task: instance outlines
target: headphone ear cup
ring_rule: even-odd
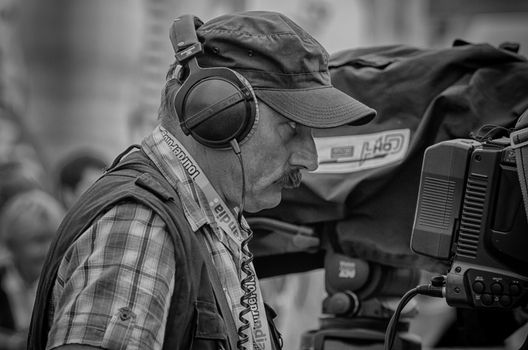
[[[238,79],[234,82],[222,76],[208,76],[181,90],[177,94],[184,93],[184,96],[176,97],[176,108],[183,129],[188,131],[198,142],[212,148],[230,148],[230,141],[235,139],[240,143],[246,138],[251,131],[255,122],[256,112],[256,103],[252,94],[249,98],[245,97],[247,92],[241,90],[240,85],[245,84]],[[193,116],[201,115],[199,123],[195,121]],[[226,103],[232,99],[234,99],[235,103]],[[222,107],[225,102],[226,108]]]

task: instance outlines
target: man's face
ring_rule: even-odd
[[[246,179],[245,210],[249,212],[256,212],[260,210],[277,206],[281,199],[281,192],[283,188],[291,188],[299,186],[301,179],[300,170],[307,170],[311,171],[317,169],[317,153],[312,134],[311,128],[295,123],[279,114],[260,101],[259,106],[260,118],[255,133],[241,148]]]

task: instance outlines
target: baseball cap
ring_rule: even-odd
[[[328,66],[329,54],[314,38],[285,15],[276,12],[262,11],[249,11],[219,16],[201,25],[197,30],[197,35],[204,48],[204,54],[197,57],[200,66],[205,68],[212,67],[226,67],[237,71],[249,81],[257,97],[270,107],[288,119],[313,128],[329,128],[347,124],[358,125],[367,123],[375,117],[376,111],[332,86]]]

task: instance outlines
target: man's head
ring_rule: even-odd
[[[255,11],[220,16],[198,27],[196,33],[204,52],[195,56],[201,68],[224,67],[234,71],[248,81],[256,102],[258,112],[248,137],[241,138],[247,183],[247,210],[255,211],[277,205],[280,200],[280,191],[284,182],[280,180],[303,169],[312,170],[317,166],[315,146],[311,134],[311,128],[326,128],[349,124],[362,124],[371,120],[376,112],[331,86],[328,64],[329,54],[315,39],[284,15],[272,12]],[[195,91],[208,92],[192,95],[192,88],[178,90],[181,81],[190,82],[197,70],[188,64],[189,60],[182,60],[182,75],[168,81],[161,111],[162,120],[177,120],[176,109],[181,111],[179,118],[185,120],[194,116],[183,115],[188,110],[194,113],[213,109],[224,101],[227,96],[215,97],[214,88],[206,89],[200,87],[210,83],[210,78],[197,82]],[[196,126],[209,130],[219,127],[233,115],[229,107],[200,121]],[[171,33],[173,44],[178,53],[179,38],[177,33]],[[189,108],[178,106],[175,102],[197,104]],[[230,176],[221,183],[232,182],[238,176]],[[189,72],[189,65],[191,78],[185,76]],[[189,95],[181,96],[182,91]],[[225,175],[231,171],[223,171]]]

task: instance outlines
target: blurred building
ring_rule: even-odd
[[[167,67],[174,58],[168,37],[168,29],[173,18],[184,13],[196,14],[205,20],[223,13],[241,10],[264,9],[284,12],[303,26],[325,46],[330,53],[353,47],[398,43],[421,46],[447,46],[456,38],[498,44],[504,41],[515,41],[521,43],[521,52],[528,54],[528,2],[515,0],[434,1],[430,0],[205,0],[117,0],[113,1],[95,0],[90,1],[74,0],[26,0],[19,3],[17,18],[18,32],[27,68],[28,99],[25,116],[38,137],[44,141],[42,146],[52,165],[75,148],[90,148],[112,156],[130,141],[135,141],[154,124],[161,88]],[[139,129],[135,134],[130,131],[131,127]]]

